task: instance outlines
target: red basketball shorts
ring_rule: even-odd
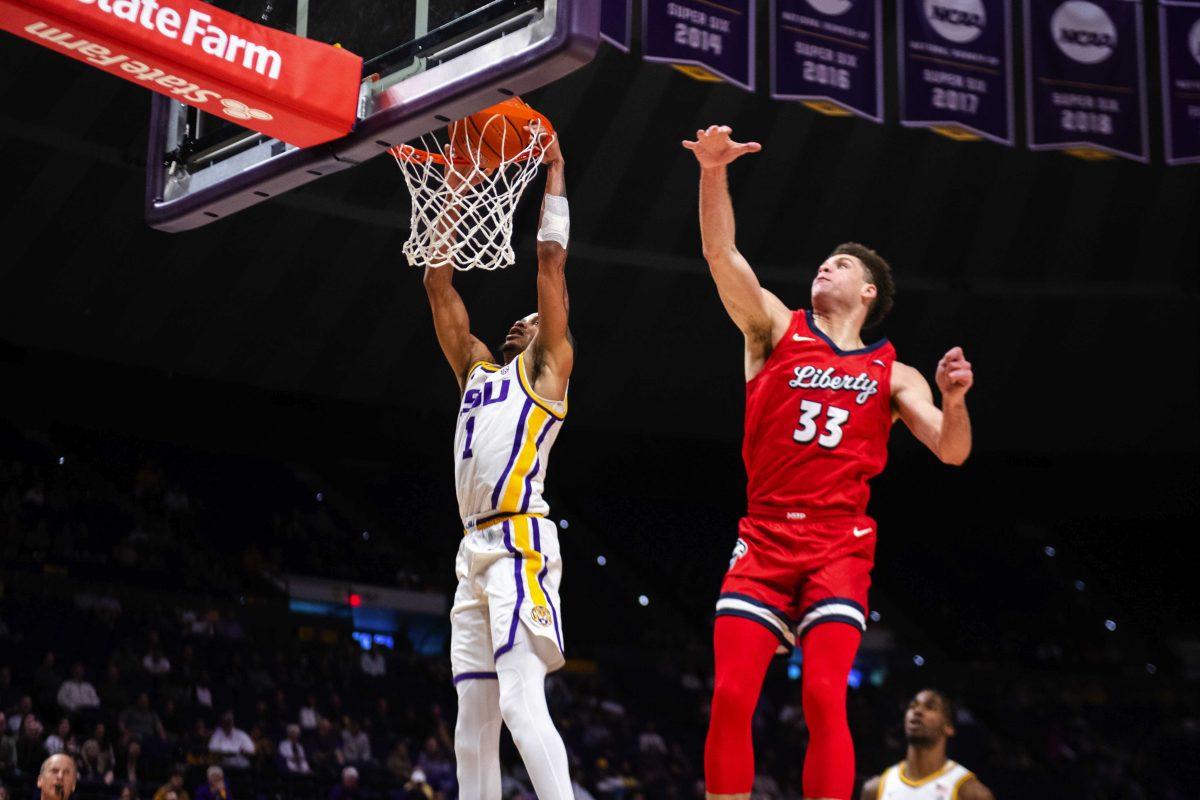
[[[791,651],[797,640],[817,625],[834,622],[847,623],[865,632],[868,609],[868,592],[876,542],[876,523],[867,516],[844,516],[831,518],[780,520],[744,516],[739,523],[739,537],[716,605],[716,616],[739,616],[762,624],[779,638],[781,652]]]

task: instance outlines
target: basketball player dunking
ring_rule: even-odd
[[[860,800],[994,800],[994,794],[967,768],[946,757],[947,739],[955,734],[953,705],[947,697],[936,690],[924,689],[911,699],[904,718],[904,731],[907,744],[906,759],[864,783]]]
[[[974,378],[960,348],[951,349],[939,362],[936,375],[943,405],[935,406],[929,384],[914,368],[901,364],[887,339],[864,345],[860,332],[879,323],[892,304],[893,286],[889,265],[873,251],[856,243],[839,246],[819,268],[811,286],[811,310],[792,311],[762,285],[735,245],[733,211],[726,178],[727,165],[742,155],[760,150],[759,144],[732,142],[729,127],[712,126],[684,144],[700,162],[700,221],[704,253],[725,309],[745,336],[746,413],[743,453],[748,479],[748,508],[718,601],[714,636],[715,686],[704,758],[708,798],[748,798],[754,778],[751,721],[768,664],[777,649],[790,650],[798,638],[803,654],[802,705],[811,736],[802,774],[805,798],[850,800],[855,776],[854,752],[846,714],[846,681],[865,626],[876,523],[865,515],[869,479],[884,469],[890,426],[899,417],[944,463],[961,464],[969,454],[972,437],[964,398]]]
[[[502,363],[496,363],[488,347],[471,333],[466,307],[452,284],[453,267],[427,268],[424,278],[438,340],[458,380],[461,396],[454,446],[457,493],[464,533],[455,565],[459,582],[452,609],[451,662],[459,703],[455,735],[459,796],[476,800],[501,800],[499,741],[501,722],[508,726],[539,798],[546,800],[572,800],[566,750],[548,712],[544,691],[544,676],[564,664],[561,613],[558,594],[561,566],[556,526],[543,518],[549,509],[542,495],[550,451],[567,410],[567,388],[575,354],[568,328],[568,301],[564,273],[569,224],[562,155],[557,141],[547,136],[544,162],[548,168],[538,239],[537,312],[514,322],[501,348]]]

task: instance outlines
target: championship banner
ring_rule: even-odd
[[[601,11],[600,36],[624,52],[630,52],[632,40],[632,0],[601,0]]]
[[[1025,0],[1027,77],[1026,90],[1029,143],[1030,150],[1063,150],[1075,156],[1091,159],[1121,156],[1145,163],[1149,160],[1149,151],[1142,4],[1136,0]]]
[[[1200,2],[1181,2],[1177,0],[1163,0],[1160,9],[1160,48],[1164,113],[1164,131],[1166,162],[1171,165],[1200,163]]]
[[[0,0],[0,27],[40,45],[214,115],[297,146],[308,147],[348,134],[355,121],[362,64],[361,58],[344,50],[262,26],[198,0]]]
[[[725,81],[750,91],[754,91],[755,25],[755,0],[643,0],[644,58],[649,61],[670,63],[693,78],[710,81]]]
[[[910,127],[927,127],[952,138],[967,140],[985,139],[1012,146],[1015,134],[1012,68],[1012,21],[1010,0],[903,0],[898,19],[899,42],[900,110],[901,124]]]
[[[857,115],[881,123],[884,115],[883,87],[882,0],[772,0],[770,7],[771,37],[771,96],[777,99],[801,100],[810,108],[834,116]]]

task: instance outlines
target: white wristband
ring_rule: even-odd
[[[568,201],[565,196],[546,195],[544,199],[544,209],[537,237],[537,241],[553,241],[560,245],[563,249],[567,248],[570,224]]]

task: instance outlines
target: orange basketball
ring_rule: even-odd
[[[489,170],[517,159],[529,144],[530,134],[526,127],[536,120],[543,130],[553,133],[553,129],[548,120],[518,97],[512,97],[506,100],[453,123],[448,127],[451,141],[458,156],[467,158]]]

